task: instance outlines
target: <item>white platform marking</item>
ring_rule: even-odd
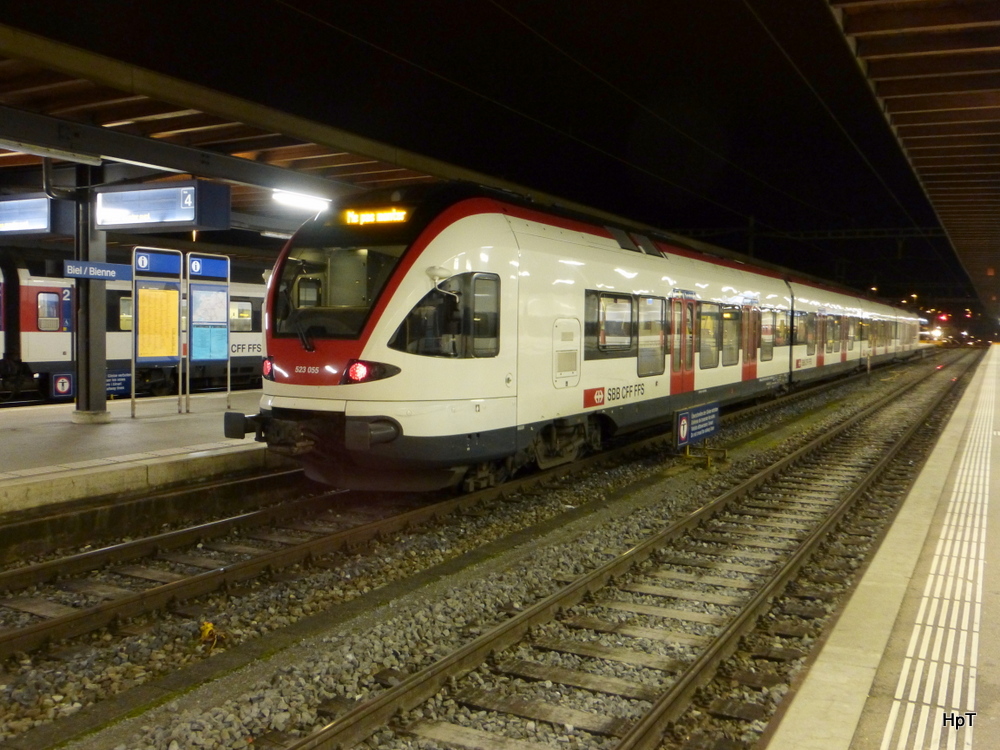
[[[998,358],[990,357],[945,519],[907,650],[901,673],[881,743],[881,750],[920,748],[972,749],[975,722],[970,723],[966,715],[975,711],[976,686],[985,556],[992,437],[999,434],[993,427]],[[945,727],[945,716],[955,717],[955,723]],[[965,725],[955,726],[961,718]]]

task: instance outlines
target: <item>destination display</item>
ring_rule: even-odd
[[[190,181],[167,186],[157,185],[97,188],[95,210],[96,224],[99,229],[128,229],[134,231],[161,231],[165,228],[201,230],[228,229],[230,224],[230,191],[228,185],[203,181]]]
[[[342,213],[342,220],[344,224],[361,226],[371,224],[381,224],[404,223],[408,218],[408,210],[397,208],[378,208],[380,209],[347,210]]]
[[[55,201],[42,194],[32,194],[10,199],[0,199],[0,235],[56,234],[73,235],[74,229],[73,204],[68,201]]]

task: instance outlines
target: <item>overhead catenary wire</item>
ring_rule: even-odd
[[[382,45],[372,41],[309,10],[297,6],[293,0],[273,0],[279,5],[289,10],[444,83],[580,145],[594,153],[610,159],[683,193],[743,219],[749,227],[751,223],[758,229],[768,229],[777,234],[783,232],[782,228],[774,225],[706,193],[674,180],[657,171],[546,121],[518,107],[500,100]],[[488,0],[493,6],[586,72],[614,90],[633,104],[717,159],[771,190],[804,206],[831,216],[839,215],[830,210],[805,201],[771,184],[759,176],[726,158],[670,122],[575,59],[508,11],[495,0]],[[797,241],[824,256],[838,258],[841,262],[854,263],[850,259],[809,242]],[[769,36],[774,39],[773,35],[765,28]],[[781,50],[787,59],[787,53]]]

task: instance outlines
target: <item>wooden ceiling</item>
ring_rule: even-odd
[[[982,301],[1000,315],[1000,39],[1000,0],[828,0],[874,90],[872,106],[881,106]],[[63,48],[40,39],[0,58],[0,106],[133,137],[233,157],[243,164],[265,165],[334,181],[338,192],[426,182],[445,177],[470,177],[449,171],[449,166],[376,146],[367,149],[381,158],[360,155],[365,146],[322,130],[324,124],[294,122],[243,108],[204,92],[181,91],[175,84],[143,87],[131,78],[131,69],[109,70],[114,61],[93,56],[81,64]],[[40,158],[19,150],[0,150],[0,190],[40,189]],[[283,217],[264,182],[236,181],[232,185],[233,211],[248,216]],[[128,80],[129,91],[114,88]]]
[[[432,181],[433,177],[396,165],[330,148],[212,114],[140,95],[119,91],[88,80],[48,69],[39,64],[19,59],[0,58],[0,104],[26,111],[182,146],[222,154],[325,178],[362,190]],[[271,199],[269,190],[246,184],[233,184],[232,189],[232,207],[235,212],[258,214],[280,211]],[[40,167],[41,157],[22,152],[0,149],[0,169]]]
[[[984,304],[995,310],[1000,293],[1000,164],[1000,3],[996,0],[830,0],[881,105]]]

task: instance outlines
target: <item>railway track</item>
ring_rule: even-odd
[[[287,544],[291,539],[269,541],[272,549],[262,552],[260,548],[238,552],[242,559],[225,558],[226,552],[215,549],[214,563],[202,559],[202,565],[191,566],[182,558],[207,557],[206,540],[226,524],[219,523],[214,531],[207,526],[187,532],[176,532],[159,539],[132,543],[131,547],[153,549],[157,558],[152,564],[129,562],[125,550],[105,550],[85,564],[105,575],[109,566],[166,568],[177,574],[177,566],[186,567],[193,573],[182,580],[163,582],[144,591],[127,594],[100,589],[100,580],[93,592],[103,601],[84,612],[78,606],[62,620],[55,607],[52,611],[55,617],[24,613],[31,621],[26,629],[0,635],[0,649],[8,649],[3,653],[23,655],[25,650],[60,641],[74,633],[116,622],[127,622],[137,611],[151,611],[165,607],[198,619],[197,607],[183,606],[185,602],[208,591],[218,591],[238,586],[240,581],[250,581],[265,571],[272,577],[284,567],[297,567],[304,561],[315,560],[338,550],[357,550],[360,546],[406,528],[419,526],[455,513],[479,514],[502,497],[519,491],[542,492],[579,467],[575,464],[520,482],[425,507],[412,508],[403,513],[357,525],[353,528],[303,538],[306,529],[290,529],[300,535],[297,544]],[[60,592],[69,584],[67,571],[54,562],[33,570],[9,571],[11,578],[0,580],[0,587],[31,586],[33,598],[39,598],[37,587],[52,582]],[[190,536],[184,544],[202,545],[198,551],[166,551],[185,536]],[[596,457],[590,461],[589,469],[616,460],[614,453]],[[317,516],[308,532],[320,532],[330,523]],[[622,449],[623,454],[652,450],[657,443],[655,439],[644,447]],[[254,532],[241,531],[242,540],[230,543],[249,546],[247,537]],[[264,520],[265,524],[272,526],[283,521]],[[252,526],[249,519],[243,519],[246,530]],[[20,583],[13,585],[14,575],[21,576]],[[207,564],[215,564],[216,568],[206,569]],[[91,617],[88,627],[82,626]]]
[[[379,732],[379,746],[394,746],[385,733],[397,734],[402,745],[410,738],[468,747],[540,748],[545,745],[520,739],[541,721],[592,734],[595,746],[606,747],[598,738],[611,736],[617,749],[657,748],[669,723],[682,713],[696,688],[703,684],[814,553],[948,393],[952,373],[936,375],[910,389],[904,400],[898,393],[869,408],[686,517],[583,576],[431,666],[408,675],[396,685],[305,738],[284,745],[289,750],[351,747]],[[581,699],[577,691],[607,694],[644,707],[640,717],[626,717],[611,711],[580,710],[539,698],[538,684],[559,686],[578,703],[602,705],[596,698]],[[592,666],[609,661],[639,666],[645,679],[623,680]],[[446,702],[467,708],[462,723],[430,718]],[[660,644],[658,650],[602,645],[601,633],[624,640]],[[591,668],[567,669],[550,655],[570,656]],[[511,728],[507,737],[496,737],[498,726]],[[554,627],[564,636],[537,635]]]
[[[183,603],[345,550],[357,548],[375,539],[496,501],[504,495],[539,486],[668,444],[671,437],[659,435],[493,488],[430,504],[411,498],[401,503],[369,502],[363,493],[326,492],[254,511],[0,572],[0,633],[0,659],[35,650],[52,643],[84,635],[137,616],[168,609],[195,614],[196,608],[184,607]],[[759,405],[726,417],[729,422],[762,410]],[[770,406],[793,403],[805,396],[798,393],[773,402]],[[284,472],[278,481],[290,481],[298,472]],[[329,504],[334,497],[343,506],[331,511]]]

